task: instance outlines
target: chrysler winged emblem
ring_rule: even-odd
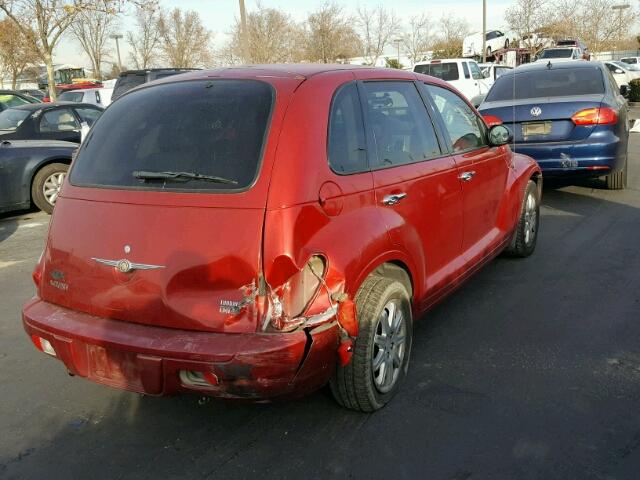
[[[128,273],[135,270],[149,270],[165,268],[165,266],[159,265],[137,263],[131,262],[126,259],[113,260],[91,257],[95,262],[114,267],[118,272],[123,273]]]
[[[533,117],[537,117],[541,115],[542,113],[542,111],[540,107],[536,106],[530,110],[530,113]]]

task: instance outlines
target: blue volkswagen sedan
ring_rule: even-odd
[[[503,123],[511,132],[513,139],[512,150],[533,157],[540,165],[545,176],[605,176],[608,189],[622,189],[626,187],[627,169],[627,150],[629,130],[627,115],[626,86],[618,87],[610,72],[601,62],[581,61],[549,62],[524,65],[506,73],[497,79],[479,108],[480,112],[490,124]]]

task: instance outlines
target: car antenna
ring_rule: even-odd
[[[552,65],[550,60],[547,65],[547,68],[550,69],[551,69]]]

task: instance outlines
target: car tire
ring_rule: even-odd
[[[627,166],[627,161],[626,159],[623,168],[619,171],[605,176],[606,185],[608,190],[621,190],[626,188],[627,184],[627,175],[628,171]]]
[[[486,50],[486,57],[488,58],[492,56],[492,51],[491,47],[487,47]]]
[[[363,283],[355,297],[356,309],[359,326],[359,332],[355,342],[353,355],[349,364],[344,367],[338,366],[330,381],[330,387],[334,397],[339,404],[349,409],[365,412],[371,412],[382,408],[394,396],[407,373],[412,339],[412,330],[411,303],[409,293],[403,284],[395,280],[379,276],[371,276]],[[390,313],[394,321],[386,324]],[[392,341],[402,339],[402,343]],[[387,372],[391,372],[389,377],[385,376]],[[392,325],[397,321],[397,326]]]
[[[536,183],[530,179],[526,187],[515,232],[510,245],[506,249],[505,253],[510,256],[524,258],[532,254],[535,249],[537,241],[540,219],[540,202],[538,189]]]
[[[55,205],[59,191],[61,187],[69,167],[68,165],[60,163],[52,163],[41,168],[36,174],[32,182],[31,195],[33,203],[41,210],[47,213],[51,214]]]
[[[509,48],[510,44],[510,43],[509,39],[506,39],[505,41],[504,48],[507,49]]]

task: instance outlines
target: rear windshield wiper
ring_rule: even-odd
[[[162,171],[157,172],[149,171],[135,171],[132,173],[135,178],[142,180],[167,180],[181,182],[186,182],[192,180],[202,180],[216,183],[236,185],[238,182],[234,180],[218,176],[204,175],[193,172],[184,172]]]

